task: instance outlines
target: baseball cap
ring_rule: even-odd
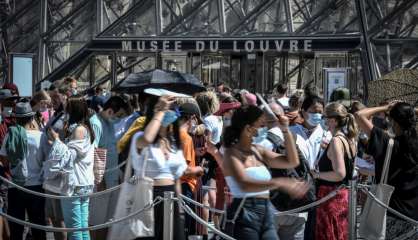
[[[179,110],[182,116],[183,115],[195,115],[197,119],[201,124],[203,121],[201,117],[201,113],[200,109],[198,105],[193,103],[187,102],[188,103],[184,103],[180,105],[179,106]]]
[[[330,102],[337,102],[343,105],[347,108],[350,108],[351,104],[350,92],[349,89],[345,88],[336,88],[332,93],[330,98]]]

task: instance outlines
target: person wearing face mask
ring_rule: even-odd
[[[203,121],[206,131],[206,141],[210,144],[217,145],[221,141],[221,137],[223,128],[223,122],[221,117],[214,114],[219,110],[220,105],[219,100],[215,92],[208,91],[206,92],[202,92],[197,94],[195,98],[198,104],[203,116]],[[216,187],[216,183],[214,179],[216,174],[216,169],[217,165],[216,160],[211,154],[208,153],[203,155],[201,159],[204,159],[208,161],[208,171],[202,178],[202,185],[210,187]],[[212,190],[205,191],[204,190],[202,194],[202,203],[210,206],[215,208],[216,202],[216,192]],[[203,218],[207,221],[209,220],[209,213],[208,209],[202,209],[203,214]],[[201,232],[205,237],[209,233],[205,227]]]
[[[387,184],[395,188],[390,200],[389,206],[395,210],[417,221],[418,219],[418,136],[416,127],[417,121],[416,111],[410,104],[402,102],[393,102],[384,106],[363,109],[355,114],[358,123],[363,132],[365,132],[369,138],[368,146],[366,153],[370,154],[375,160],[375,170],[376,182],[380,181],[383,169],[387,147],[390,138],[393,138],[394,142],[388,175],[388,180]],[[388,213],[386,225],[386,239],[418,239],[418,234],[414,225],[393,215]],[[388,113],[390,123],[391,127],[388,133],[374,124],[370,119],[375,114]],[[399,237],[410,234],[408,238]]]
[[[274,221],[273,208],[269,199],[269,190],[278,189],[285,192],[295,198],[301,197],[306,193],[307,185],[305,182],[290,178],[273,178],[270,173],[267,167],[274,168],[295,168],[299,163],[299,159],[293,137],[288,128],[289,120],[283,116],[278,116],[277,123],[284,135],[284,143],[287,154],[285,155],[275,153],[261,146],[253,145],[253,139],[258,133],[258,129],[265,125],[265,121],[263,111],[257,107],[253,106],[249,106],[236,110],[232,118],[232,125],[225,130],[224,137],[224,143],[225,149],[223,165],[226,181],[231,191],[233,198],[233,202],[228,208],[226,213],[227,219],[227,228],[235,239],[278,239],[276,227]],[[231,225],[231,221],[235,221],[235,224]]]
[[[291,177],[304,180],[310,183],[310,188],[303,200],[290,199],[288,194],[275,190],[272,191],[270,195],[270,199],[278,211],[285,211],[297,208],[305,205],[315,200],[315,190],[312,184],[312,179],[309,174],[309,165],[300,150],[298,144],[296,147],[300,163],[296,168],[288,169],[270,169],[273,177]],[[282,154],[285,154],[285,146],[284,135],[277,123],[276,117],[272,115],[265,110],[265,127],[258,129],[257,136],[253,138],[253,143],[263,147],[271,151]],[[277,232],[279,239],[299,240],[304,240],[304,232],[308,214],[307,212],[276,216]],[[277,103],[270,103],[270,108],[276,116],[285,115],[281,108],[277,108]],[[294,136],[294,138],[298,138],[298,136]]]
[[[77,86],[78,88],[78,84],[76,79],[72,77],[67,77],[63,79],[64,83],[67,87],[67,89],[66,93],[68,97],[78,95],[78,91]]]
[[[50,104],[51,106],[51,99],[47,92],[43,90],[40,91],[36,93],[35,93],[30,102],[33,110],[36,112],[35,119],[36,122],[38,126],[37,127],[41,130],[43,130],[49,120],[49,119],[52,114],[52,113],[49,109]]]
[[[311,170],[313,175],[316,180],[317,190],[317,198],[321,199],[337,189],[342,184],[348,185],[349,181],[353,179],[354,166],[354,162],[357,152],[357,139],[359,131],[354,116],[348,112],[345,106],[339,103],[330,103],[325,110],[325,115],[326,123],[333,136],[323,155],[319,159],[316,170]],[[341,240],[348,239],[348,217],[349,193],[348,189],[342,189],[337,191],[336,196],[316,208],[315,240]]]
[[[196,166],[196,158],[194,146],[192,136],[191,138],[190,133],[196,125],[202,122],[201,117],[200,109],[196,103],[188,102],[179,105],[179,111],[181,115],[178,120],[179,120],[179,138],[181,142],[181,147],[188,166],[183,175],[180,179],[182,191],[182,194],[191,199],[194,199],[197,187],[198,177],[202,176],[204,172],[203,168],[199,166]],[[195,227],[196,223],[193,218],[186,214],[185,219],[185,230],[186,236],[195,234]],[[187,204],[193,209],[196,207],[193,204],[189,203]]]
[[[297,143],[305,157],[308,161],[311,169],[314,169],[315,164],[319,158],[323,151],[323,144],[321,147],[321,144],[329,142],[331,138],[331,134],[324,129],[322,116],[324,107],[323,101],[320,97],[316,96],[307,96],[304,100],[302,104],[302,108],[301,113],[304,120],[303,124],[297,124],[290,127],[291,132],[301,137],[297,137]]]
[[[95,138],[94,144],[96,148],[102,148],[107,150],[106,169],[113,169],[117,167],[118,163],[118,156],[116,148],[115,130],[114,126],[117,121],[129,112],[128,105],[124,99],[118,96],[113,96],[107,100],[103,107],[102,111],[91,116],[90,121],[91,124],[96,137]],[[90,224],[93,225],[103,223],[110,219],[113,215],[114,206],[117,200],[117,193],[113,193],[92,199],[90,207],[94,208],[97,207],[97,210],[91,209],[96,213],[90,217]],[[101,186],[96,186],[96,190],[99,191],[113,187],[119,184],[120,170],[114,170],[105,173]],[[93,238],[98,239],[104,239],[106,235],[106,229],[95,232]],[[108,208],[103,208],[103,206],[108,206]]]
[[[182,150],[182,143],[180,139],[180,131],[182,124],[186,123],[182,115],[180,108],[174,105],[175,101],[174,97],[166,95],[158,98],[152,98],[149,104],[149,107],[146,113],[146,119],[145,130],[137,132],[132,138],[130,150],[130,156],[135,173],[138,174],[145,169],[145,176],[154,179],[153,195],[155,197],[159,196],[163,197],[165,191],[178,192],[176,188],[180,183],[180,177],[184,174],[188,167]],[[155,236],[148,239],[162,240],[164,227],[164,206],[160,204],[154,207],[154,220],[155,218],[154,228]],[[181,240],[185,239],[184,232],[184,227],[180,218],[178,205],[174,205],[174,219],[176,219],[173,226],[174,240]],[[147,156],[146,163],[144,167],[144,157]]]
[[[325,130],[321,123],[322,123],[322,115],[324,107],[323,99],[315,95],[306,95],[301,107],[301,114],[304,120],[302,124],[296,124],[290,127],[291,132],[296,135],[296,143],[303,156],[309,164],[309,169],[314,169],[317,161],[323,152],[326,146],[323,142],[327,143],[331,138],[331,134]],[[314,239],[315,219],[315,210],[308,212],[308,218],[305,227],[304,238],[307,240]]]

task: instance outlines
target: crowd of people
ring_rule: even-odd
[[[49,88],[37,92],[30,98],[21,98],[17,86],[5,83],[0,91],[1,120],[0,127],[0,175],[16,184],[33,191],[55,195],[80,197],[57,199],[46,198],[27,193],[2,181],[0,187],[1,211],[11,216],[37,224],[57,227],[80,228],[105,223],[113,218],[118,197],[117,191],[91,198],[87,195],[118,186],[123,180],[124,163],[130,158],[135,176],[142,173],[153,180],[153,197],[164,197],[164,192],[171,191],[226,213],[221,215],[186,202],[205,222],[213,222],[215,227],[237,239],[292,239],[339,240],[348,239],[349,225],[349,191],[341,186],[356,178],[368,181],[380,181],[388,140],[395,139],[387,183],[395,188],[389,206],[412,219],[418,220],[418,158],[417,109],[405,102],[392,102],[369,108],[359,101],[353,101],[348,90],[343,88],[336,89],[326,104],[320,91],[312,87],[294,91],[289,97],[286,84],[279,84],[272,95],[260,97],[246,90],[233,90],[223,83],[191,96],[160,89],[148,88],[143,92],[131,95],[111,93],[101,84],[89,93],[79,91],[76,79],[69,77],[55,83]],[[181,240],[193,235],[202,235],[204,240],[208,238],[208,229],[174,206],[174,239]],[[46,232],[32,228],[25,231],[24,226],[0,218],[0,239],[46,239]],[[393,239],[413,230],[416,226],[388,213],[386,239]],[[108,228],[96,231],[54,232],[55,240],[69,239],[73,240],[106,239]],[[146,239],[163,239],[164,219],[164,206],[160,204],[154,207],[154,237]],[[300,207],[322,198],[335,191],[337,195],[317,207],[298,213],[285,215],[276,213]],[[95,168],[95,153],[97,149],[106,149],[106,165],[103,179],[97,182]],[[359,160],[372,166],[366,169],[358,165]],[[416,231],[409,239],[418,239]]]

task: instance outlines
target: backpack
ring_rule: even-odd
[[[316,201],[316,194],[314,182],[313,178],[310,172],[309,164],[297,146],[298,157],[300,161],[300,165],[293,169],[270,169],[272,177],[287,177],[300,179],[304,180],[310,184],[310,188],[304,197],[300,199],[293,199],[286,193],[282,192],[278,190],[270,190],[270,200],[277,210],[282,211],[286,211],[301,207],[313,202]],[[282,145],[282,140],[276,135],[268,131],[267,138],[268,140],[273,143],[274,147],[273,151],[283,154],[285,153],[285,149]]]

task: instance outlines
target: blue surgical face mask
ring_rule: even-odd
[[[162,122],[161,121],[161,125],[164,127],[166,127],[173,123],[177,120],[179,116],[177,115],[179,114],[174,111],[170,110],[165,112]]]
[[[319,126],[317,125],[321,124],[322,120],[322,114],[318,113],[308,113],[308,116],[307,123],[312,126]]]
[[[266,127],[262,127],[257,130],[257,136],[253,137],[253,143],[260,143],[266,139],[267,137],[268,132],[268,128]]]

